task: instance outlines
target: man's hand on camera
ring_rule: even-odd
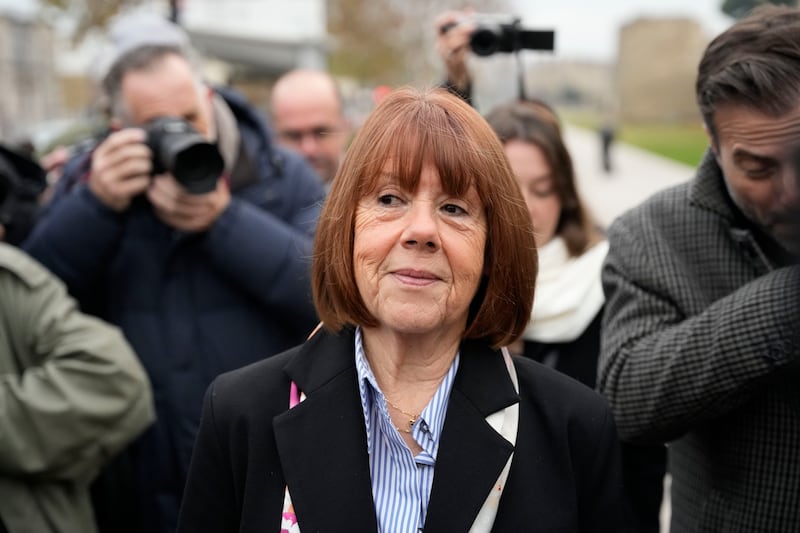
[[[152,166],[150,149],[144,144],[146,136],[143,130],[136,128],[129,128],[113,132],[97,146],[92,155],[91,168],[88,185],[93,194],[105,205],[117,212],[125,211],[134,197],[144,192],[148,188]]]
[[[184,232],[195,233],[208,230],[229,205],[231,197],[227,183],[220,178],[214,191],[204,194],[192,194],[188,192],[169,174],[162,174],[155,177],[147,191],[147,196],[153,206],[156,216],[163,222],[169,226]]]
[[[470,79],[469,72],[467,68],[467,58],[470,51],[469,43],[471,34],[474,29],[474,24],[465,21],[465,17],[472,13],[471,9],[462,11],[447,11],[437,16],[435,22],[435,29],[437,37],[437,50],[445,65],[446,69],[448,82],[460,92],[464,92],[469,85]]]

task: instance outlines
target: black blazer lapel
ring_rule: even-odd
[[[508,374],[502,356],[480,343],[466,340],[461,347],[461,361],[449,402],[436,464],[434,478],[425,526],[426,533],[437,532],[468,531],[513,450],[513,446],[493,429],[485,420],[486,416],[520,401]]]
[[[352,332],[347,331],[338,336],[319,332],[288,365],[285,370],[307,396],[304,402],[275,418],[274,427],[279,455],[301,531],[326,531],[375,532],[377,526],[372,495],[365,428],[359,396],[353,351],[354,342]]]

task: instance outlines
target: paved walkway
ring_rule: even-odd
[[[612,172],[607,174],[602,171],[600,140],[596,132],[566,125],[564,132],[565,139],[573,159],[580,193],[599,223],[605,227],[615,218],[631,207],[637,205],[657,191],[688,180],[692,177],[694,168],[619,142],[612,145]]]

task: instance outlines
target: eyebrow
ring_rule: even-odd
[[[777,160],[774,156],[768,155],[764,155],[756,154],[744,149],[738,148],[733,151],[732,157],[733,156],[734,161],[738,162],[742,160],[754,160],[765,163],[771,163]]]
[[[556,181],[554,175],[551,171],[550,173],[537,176],[533,177],[529,182],[531,184],[536,185],[540,184],[544,182],[550,182],[552,183]],[[522,179],[522,177],[515,175],[517,178]]]

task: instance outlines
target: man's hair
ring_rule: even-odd
[[[360,295],[355,279],[353,261],[356,210],[360,201],[377,187],[380,177],[388,171],[404,189],[415,191],[424,165],[429,164],[437,169],[444,189],[448,194],[461,195],[473,186],[484,206],[487,223],[483,279],[471,305],[464,337],[486,339],[495,347],[507,345],[521,335],[530,319],[537,269],[537,257],[531,220],[499,140],[480,114],[461,99],[442,89],[419,90],[403,87],[391,93],[379,104],[359,130],[343,161],[321,212],[315,240],[312,277],[314,298],[319,317],[329,330],[338,331],[346,324],[370,327],[377,325],[377,320],[369,311]]]
[[[129,72],[138,72],[150,70],[157,66],[168,56],[172,55],[182,57],[192,64],[180,47],[167,45],[146,45],[134,49],[124,54],[115,61],[102,81],[103,94],[107,99],[109,110],[112,116],[123,116],[126,112],[121,96],[123,79]]]
[[[587,209],[579,197],[576,184],[573,162],[561,134],[558,116],[549,106],[539,101],[533,102],[524,101],[497,106],[485,117],[503,144],[513,140],[529,143],[539,148],[544,156],[551,170],[553,185],[561,205],[561,209],[556,228],[556,234],[564,239],[569,254],[574,257],[583,253],[586,249],[600,240],[601,236]]]
[[[716,138],[714,114],[720,107],[729,104],[742,105],[772,116],[777,116],[787,111],[800,101],[800,10],[787,6],[763,5],[753,10],[750,15],[736,23],[710,42],[700,62],[696,84],[696,98],[704,121],[712,136]]]

